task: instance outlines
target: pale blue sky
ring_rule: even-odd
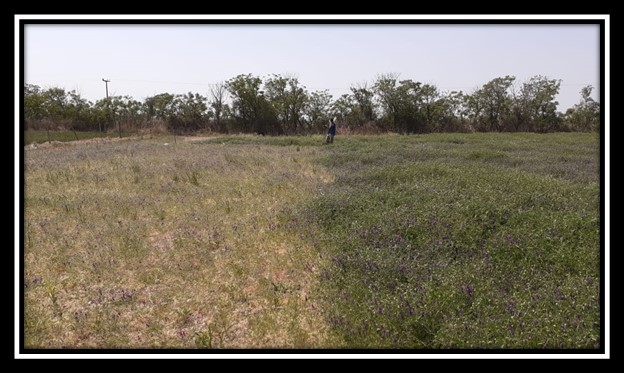
[[[399,72],[401,78],[436,84],[442,91],[461,90],[469,92],[498,76],[515,75],[520,83],[537,74],[563,80],[559,97],[560,111],[579,102],[579,90],[588,83],[596,87],[594,97],[598,100],[599,78],[599,25],[289,25],[25,25],[25,82],[45,87],[58,86],[79,91],[87,99],[94,101],[105,96],[105,87],[102,78],[109,78],[109,94],[128,95],[140,99],[163,92],[175,93],[196,92],[206,95],[209,84],[247,73],[262,76],[270,74],[295,74],[309,90],[329,89],[335,98],[348,91],[353,83],[372,82],[379,73]]]

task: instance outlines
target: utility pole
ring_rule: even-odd
[[[108,92],[108,84],[110,81],[110,79],[106,79],[102,78],[102,81],[105,82],[106,88],[106,93],[107,103],[109,106],[110,109],[110,102],[107,100],[109,99]],[[119,138],[122,138],[121,130],[120,126],[120,122],[118,120],[118,126]]]
[[[106,104],[108,107],[108,82],[110,82],[110,80],[105,80],[107,79],[102,78],[102,80],[106,85]],[[100,128],[100,132],[102,132],[102,122],[99,123]]]
[[[108,82],[110,82],[111,81],[103,78],[102,77],[102,81],[105,82],[106,87],[106,91],[107,105],[110,110],[110,106],[108,102]],[[101,122],[100,125],[100,132],[102,132]]]
[[[106,88],[106,97],[108,100],[108,82],[109,82],[111,81],[103,78],[102,77],[102,81],[105,82]]]

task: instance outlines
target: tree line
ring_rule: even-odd
[[[436,85],[423,83],[409,79],[399,79],[399,74],[381,74],[371,83],[361,83],[350,86],[350,92],[334,99],[328,90],[308,91],[295,76],[271,75],[263,78],[247,73],[211,86],[205,96],[199,93],[177,94],[161,93],[139,101],[129,96],[113,96],[92,102],[85,99],[77,92],[55,87],[44,89],[36,85],[26,84],[24,88],[24,116],[26,129],[61,129],[79,131],[115,131],[119,126],[125,131],[164,131],[178,133],[205,131],[225,133],[252,133],[276,135],[318,133],[326,127],[328,119],[335,117],[343,131],[415,133],[440,132],[512,132],[597,131],[600,126],[600,103],[591,98],[592,86],[586,86],[581,91],[580,101],[563,113],[558,111],[556,98],[562,81],[541,76],[535,76],[519,85],[514,76],[497,77],[470,93],[459,91],[442,92]]]

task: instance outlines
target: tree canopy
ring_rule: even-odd
[[[340,128],[348,128],[352,131],[365,128],[402,133],[447,132],[510,132],[597,131],[600,127],[600,104],[591,97],[593,87],[587,86],[582,89],[580,102],[564,113],[558,112],[556,100],[562,81],[539,75],[519,84],[514,76],[497,77],[471,92],[456,91],[444,92],[433,84],[407,79],[401,79],[398,73],[379,74],[372,83],[364,82],[351,85],[350,92],[334,99],[328,90],[309,91],[296,76],[274,74],[264,77],[242,74],[212,86],[205,94],[190,92],[183,94],[160,93],[140,101],[128,96],[113,96],[92,102],[85,99],[77,92],[58,87],[43,88],[28,83],[24,87],[23,110],[26,128],[64,129],[102,131],[114,130],[120,122],[126,131],[160,129],[176,133],[200,131],[272,134],[289,134],[318,133],[324,131],[330,118],[336,117]]]

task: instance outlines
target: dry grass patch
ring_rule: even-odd
[[[82,144],[71,147],[27,149],[25,157],[25,343],[27,348],[144,348],[313,347],[326,345],[326,328],[313,295],[316,271],[308,264],[319,258],[318,248],[310,246],[288,230],[280,229],[281,222],[288,219],[289,207],[313,195],[319,185],[331,179],[327,171],[311,162],[314,150],[284,147],[181,143],[167,146],[154,142],[125,141],[121,142]]]

